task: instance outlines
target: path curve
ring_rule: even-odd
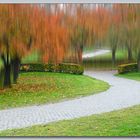
[[[87,71],[83,74],[108,82],[111,86],[110,89],[104,92],[97,94],[85,97],[83,97],[79,99],[75,99],[58,103],[46,105],[34,106],[29,107],[17,108],[5,110],[1,110],[0,113],[0,130],[3,130],[15,128],[19,128],[40,124],[45,124],[56,121],[77,118],[94,114],[97,114],[107,112],[124,108],[140,104],[140,82],[132,80],[116,77],[113,75],[117,72],[115,71]]]

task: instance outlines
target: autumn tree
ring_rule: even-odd
[[[30,49],[32,42],[32,38],[30,30],[31,25],[29,22],[29,12],[26,6],[24,5],[7,4],[5,5],[0,5],[0,56],[4,66],[4,87],[7,87],[11,85],[11,72],[13,72],[13,80],[15,83],[18,76],[18,71],[20,62],[23,55]]]
[[[118,9],[121,11],[122,25],[122,31],[121,29],[122,37],[121,35],[122,41],[123,43],[126,48],[127,48],[128,52],[128,61],[131,62],[133,57],[132,52],[133,47],[134,49],[134,40],[135,34],[136,36],[134,29],[135,31],[135,26],[136,18],[135,20],[136,16],[135,18],[136,11],[135,10],[135,6],[131,4],[125,4],[123,5],[117,5],[121,8]]]
[[[122,46],[125,46],[126,50],[127,48],[128,54],[128,62],[131,62],[133,59],[133,52],[138,46],[138,42],[139,38],[138,40],[139,24],[138,26],[139,22],[138,20],[139,18],[139,14],[138,10],[140,8],[138,8],[139,6],[135,4],[115,4],[116,9],[119,14],[119,18],[120,20],[119,25],[120,25],[118,29],[116,29],[120,32],[118,32],[119,38],[119,40]],[[116,24],[115,27],[117,27]]]
[[[102,5],[98,5],[98,7],[93,8],[93,7],[91,8],[87,7],[87,14],[85,16],[85,28],[87,32],[87,38],[86,45],[89,46],[93,46],[97,43],[101,45],[103,43],[105,43],[107,33],[110,27],[110,16],[109,9],[106,8]]]
[[[42,58],[42,61],[46,63],[58,63],[62,62],[67,47],[68,42],[68,38],[67,29],[63,21],[63,12],[60,8],[59,5],[55,4],[56,5],[52,5],[53,7],[53,9],[51,9],[51,4],[50,6],[49,4],[49,10],[47,5],[46,7],[45,5],[40,8],[35,7],[37,8],[36,9],[33,14],[34,22],[37,18],[38,19],[34,24],[35,38],[37,38],[36,41],[36,47],[41,54]]]
[[[120,39],[119,41],[120,37],[120,32],[121,20],[121,16],[120,12],[121,13],[118,5],[114,4],[112,7],[112,8],[109,12],[108,16],[110,17],[109,23],[108,34],[107,38],[109,42],[110,47],[112,52],[112,64],[115,65],[116,61],[116,51],[119,45]]]
[[[82,63],[82,54],[85,36],[85,32],[83,24],[84,24],[85,20],[83,16],[84,16],[83,14],[84,10],[83,5],[79,4],[78,5],[76,4],[65,4],[64,7],[64,20],[65,28],[66,26],[68,33],[67,31],[69,38],[69,50],[67,52],[66,56],[70,57],[70,61],[76,63]]]
[[[97,40],[100,41],[103,39],[108,29],[109,25],[108,10],[102,7],[98,7],[98,9],[97,9],[94,7],[90,8],[90,5],[88,4],[72,4],[68,5],[65,5],[66,23],[68,30],[69,28],[70,45],[72,46],[73,52],[75,55],[75,62],[78,63],[82,63],[82,57],[83,47],[90,46],[94,45]]]
[[[133,27],[130,28],[132,28],[131,31],[132,29],[131,33],[132,31],[132,35],[133,37],[132,36],[133,41],[132,39],[133,50],[135,50],[137,55],[137,59],[138,69],[140,72],[140,38],[139,40],[140,34],[140,29],[139,25],[140,21],[140,5],[138,4],[134,4],[130,6],[133,6],[131,8],[131,12],[132,10],[131,16],[133,16],[133,18],[131,17]]]

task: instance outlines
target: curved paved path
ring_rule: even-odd
[[[10,129],[15,128],[19,128],[40,124],[45,124],[56,121],[67,119],[77,118],[79,117],[106,112],[107,112],[124,108],[139,104],[140,104],[140,82],[135,81],[116,77],[113,75],[117,72],[115,71],[103,71],[105,72],[100,71],[96,72],[90,71],[86,71],[85,74],[86,75],[100,79],[106,81],[111,85],[110,89],[104,92],[97,94],[85,97],[83,97],[79,99],[75,99],[58,103],[46,105],[34,106],[29,107],[17,108],[6,110],[1,110],[0,113],[0,130]]]

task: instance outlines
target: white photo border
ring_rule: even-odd
[[[0,0],[0,3],[140,3],[140,0]]]

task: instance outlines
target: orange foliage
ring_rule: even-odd
[[[114,4],[111,10],[98,5],[98,8],[90,8],[82,4],[64,4],[61,10],[60,5],[56,4],[53,10],[44,6],[36,5],[12,4],[7,4],[5,5],[0,5],[0,53],[5,53],[5,49],[3,40],[3,36],[7,36],[8,40],[10,43],[10,56],[18,55],[21,59],[21,57],[28,53],[31,48],[37,48],[41,52],[42,56],[42,60],[47,63],[57,63],[61,62],[69,55],[75,58],[77,62],[82,62],[82,50],[83,46],[89,46],[93,45],[96,41],[101,41],[105,38],[110,26],[115,26],[116,30],[118,29],[123,22],[129,27],[134,25],[137,16],[136,14],[137,6],[135,5],[123,4],[125,5],[119,4]]]
[[[10,57],[14,57],[16,55],[21,58],[26,54],[26,55],[30,52],[29,49],[31,50],[31,46],[29,48],[29,44],[33,46],[32,48],[38,48],[38,50],[42,53],[42,57],[44,62],[48,62],[57,63],[62,61],[64,56],[64,54],[68,45],[68,38],[67,29],[63,23],[63,17],[64,13],[57,8],[58,11],[54,13],[51,13],[46,10],[45,7],[42,7],[39,5],[9,4],[5,4],[7,5],[0,5],[0,42],[0,46],[1,54],[5,54],[5,43],[2,36],[6,36],[9,46]]]
[[[42,54],[43,61],[47,63],[57,63],[62,61],[64,56],[65,51],[68,45],[67,46],[68,41],[67,30],[64,26],[62,22],[63,13],[62,12],[58,12],[54,14],[50,13],[51,12],[47,13],[47,9],[46,11],[44,7],[41,8],[35,7],[34,6],[32,22],[33,20],[34,22],[33,28],[34,30],[35,44],[36,46]]]
[[[29,48],[29,42],[31,35],[31,29],[30,31],[31,26],[30,19],[29,21],[30,15],[28,11],[31,8],[30,5],[26,6],[27,5],[8,4],[4,4],[6,5],[0,5],[0,53],[1,55],[5,55],[7,52],[6,53],[6,48],[10,49],[9,50],[9,54],[11,58],[15,57],[15,55],[19,57],[20,58],[25,55],[25,54]]]

